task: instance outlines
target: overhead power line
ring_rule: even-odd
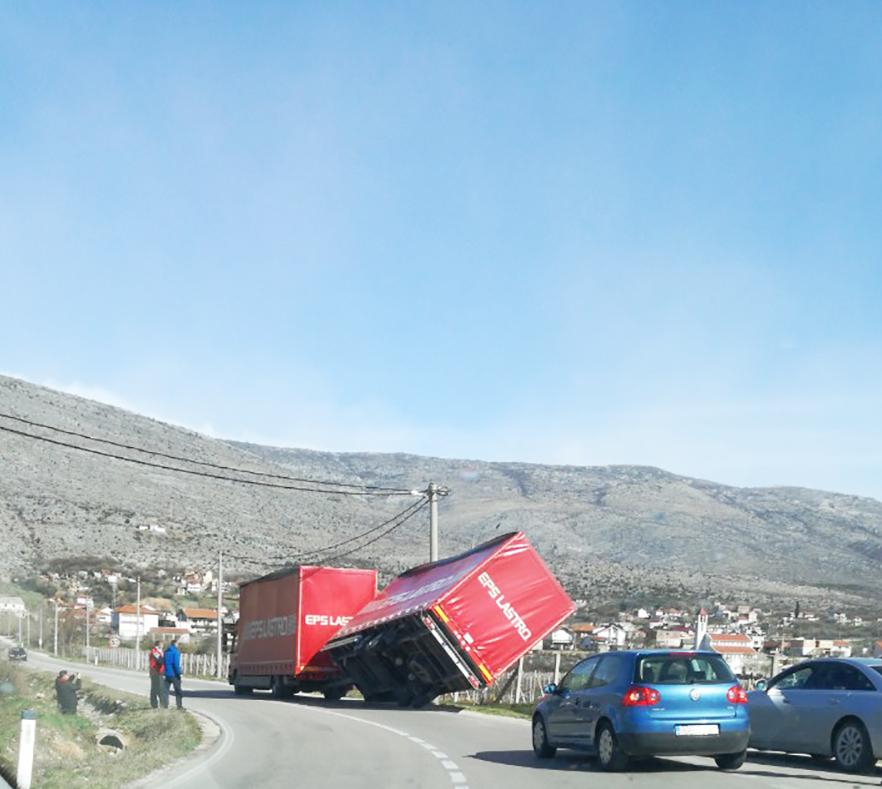
[[[415,516],[428,505],[428,498],[422,500],[416,508],[403,518],[370,540],[348,551],[340,553],[327,557],[323,557],[322,562],[328,562],[335,561],[350,555],[361,550],[387,536],[400,527],[406,522]]]
[[[78,445],[0,425],[0,431],[43,442],[107,458],[119,460],[137,465],[217,480],[247,485],[328,495],[347,496],[382,496],[411,495],[411,491],[351,490],[333,490],[301,486],[296,486],[246,479],[241,479],[208,472],[182,468],[124,456]]]
[[[403,517],[402,523],[414,515],[428,502],[428,498],[424,496],[400,512],[383,522],[354,536],[326,546],[285,556],[274,557],[279,561],[291,561],[315,556],[359,540],[376,532]]]
[[[257,565],[271,565],[277,562],[292,564],[302,563],[302,558],[311,557],[310,561],[318,561],[318,555],[342,546],[362,539],[386,527],[391,527],[374,538],[348,551],[321,558],[321,561],[326,562],[347,556],[377,541],[401,526],[425,508],[429,501],[427,497],[422,498],[383,522],[352,537],[315,549],[285,556],[273,556],[261,558],[247,557],[227,551],[222,552],[225,557]]]
[[[238,473],[248,474],[259,477],[284,480],[304,483],[400,494],[410,494],[410,490],[379,486],[298,477],[287,475],[264,472],[203,461],[124,443],[31,420],[11,414],[0,412],[1,417],[26,425],[45,429],[70,436],[82,438],[91,441],[181,462],[185,462],[210,468]]]

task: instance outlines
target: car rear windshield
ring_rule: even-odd
[[[872,666],[873,670],[874,670],[879,673],[882,674],[882,666]]]
[[[635,681],[650,684],[690,684],[735,682],[734,676],[722,656],[688,653],[669,653],[663,654],[642,656],[638,658],[635,669]]]

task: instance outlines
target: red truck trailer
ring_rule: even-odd
[[[487,686],[575,610],[573,603],[521,531],[503,535],[456,557],[412,568],[396,578],[329,641],[324,649],[359,688],[366,700],[395,700],[403,706],[422,706],[443,693]]]
[[[269,689],[275,697],[288,697],[299,691],[322,691],[327,698],[340,698],[352,684],[322,649],[330,638],[376,595],[377,575],[375,570],[344,569],[310,566],[295,566],[240,584],[240,611],[235,644],[230,667],[229,680],[238,695],[250,694],[254,689]]]

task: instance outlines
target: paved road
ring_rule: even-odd
[[[318,787],[408,789],[536,789],[602,789],[621,787],[652,789],[738,787],[745,789],[805,789],[812,786],[845,787],[880,786],[882,769],[869,776],[854,776],[816,767],[806,758],[754,754],[738,773],[720,773],[708,758],[659,759],[640,764],[629,773],[611,775],[599,772],[590,759],[564,751],[547,763],[536,760],[531,752],[529,726],[526,721],[436,710],[403,710],[343,700],[335,705],[309,696],[279,702],[266,696],[235,697],[226,684],[185,679],[185,705],[212,717],[224,729],[219,743],[201,762],[183,767],[171,779],[163,778],[162,786],[189,789],[313,786]],[[87,667],[81,672],[106,686],[146,694],[148,678],[123,670]],[[71,666],[31,652],[31,665],[49,670]]]

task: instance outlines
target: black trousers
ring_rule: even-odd
[[[170,689],[173,685],[176,701],[176,705],[180,710],[183,706],[182,699],[181,677],[165,677],[166,689],[166,706],[168,702],[168,694]]]
[[[163,680],[163,675],[151,669],[150,674],[150,701],[151,707],[155,709],[159,707],[168,708],[168,694],[166,686]]]

